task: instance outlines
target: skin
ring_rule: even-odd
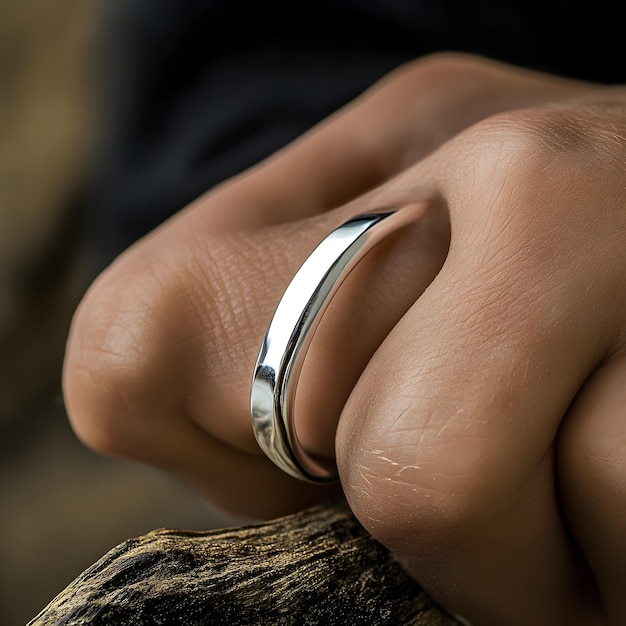
[[[409,571],[446,609],[479,626],[616,625],[626,623],[626,392],[626,89],[563,80],[464,55],[443,54],[424,58],[398,69],[341,111],[271,158],[204,195],[118,258],[90,287],[73,320],[64,369],[64,393],[72,425],[83,442],[102,453],[134,458],[166,469],[199,489],[209,500],[229,510],[256,517],[275,516],[343,493],[364,527],[393,551]],[[342,484],[328,489],[289,478],[262,456],[254,440],[247,411],[250,380],[260,341],[282,292],[305,257],[331,229],[357,213],[427,200],[428,209],[420,221],[377,247],[347,280],[322,322],[303,371],[297,406],[299,436],[307,451],[336,459]]]

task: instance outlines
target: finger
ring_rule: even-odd
[[[558,445],[558,487],[565,518],[596,580],[606,613],[607,624],[616,625],[626,623],[626,599],[623,594],[626,583],[626,549],[624,545],[626,525],[626,360],[623,355],[616,357],[595,372],[585,384],[570,409],[559,434]]]
[[[496,118],[469,130],[412,170],[415,178],[437,177],[452,220],[450,251],[441,272],[383,342],[355,387],[338,424],[337,451],[342,483],[349,502],[365,526],[392,549],[413,575],[445,606],[479,624],[593,624],[597,618],[593,588],[562,523],[554,489],[553,444],[561,420],[576,393],[606,347],[605,331],[617,319],[614,295],[621,286],[615,273],[608,282],[589,284],[588,278],[572,268],[573,260],[606,275],[622,245],[612,220],[599,219],[593,208],[598,183],[617,190],[619,168],[575,158],[581,146],[560,135],[564,127],[581,138],[566,112],[522,112]],[[598,257],[595,242],[603,240],[608,248]],[[613,215],[618,216],[619,199],[613,198]]]
[[[260,236],[214,233],[215,222],[264,224],[314,215],[378,183],[396,168],[397,137],[385,132],[402,104],[375,89],[350,108],[284,152],[203,199],[120,258],[91,287],[74,317],[64,363],[64,398],[72,426],[84,442],[101,452],[134,458],[166,468],[199,487],[206,496],[228,508],[236,504],[239,511],[266,515],[282,513],[286,502],[293,508],[308,492],[321,499],[328,492],[288,480],[258,453],[247,414],[247,394],[258,343],[282,290],[306,254],[337,222],[267,232]],[[377,112],[364,135],[359,125],[373,110]]]
[[[571,90],[572,85],[467,57],[447,56],[426,59],[399,71],[292,146],[202,198],[121,256],[91,287],[74,317],[64,365],[64,394],[71,421],[80,437],[97,450],[174,466],[165,451],[173,434],[187,419],[224,445],[258,455],[252,436],[247,407],[251,373],[259,343],[278,299],[298,266],[324,235],[350,215],[382,206],[432,198],[428,182],[406,184],[394,179],[335,211],[331,208],[375,185],[488,112]],[[366,299],[354,299],[350,319],[329,331],[319,328],[323,359],[312,354],[309,369],[316,376],[316,363],[333,363],[331,368],[320,367],[327,387],[338,390],[328,395],[330,409],[322,410],[322,392],[312,393],[311,413],[322,413],[321,427],[302,430],[305,445],[322,454],[332,454],[331,434],[342,402],[377,342],[437,272],[447,248],[447,222],[436,212],[406,240],[415,242],[392,257],[381,247],[368,262],[371,269],[381,267]],[[191,477],[202,464],[181,453],[177,461]],[[212,470],[221,482],[220,463],[215,459],[196,480],[212,482]],[[333,336],[339,332],[348,359],[335,359]],[[263,482],[255,472],[248,490],[259,489]],[[330,309],[326,317],[331,329],[335,317]]]
[[[134,458],[166,468],[194,484],[215,503],[258,515],[279,514],[309,498],[328,498],[328,490],[301,485],[272,466],[261,454],[252,435],[248,406],[251,375],[263,333],[286,283],[306,254],[329,229],[328,220],[343,221],[348,207],[334,213],[244,236],[220,237],[215,243],[215,262],[194,275],[192,264],[183,273],[171,266],[165,253],[159,262],[137,255],[135,263],[102,277],[78,310],[66,364],[65,381],[66,404],[76,432],[90,446],[105,453]],[[334,455],[332,440],[340,409],[367,359],[390,328],[438,270],[447,249],[445,219],[435,216],[422,222],[401,241],[377,249],[349,279],[334,311],[330,308],[319,330],[320,342],[307,360],[303,380],[320,374],[319,384],[307,386],[311,394],[298,402],[301,441],[312,453]],[[163,249],[187,249],[179,239]],[[360,293],[345,308],[340,305],[355,290]],[[355,289],[355,284],[367,279],[369,290]],[[391,298],[399,287],[404,298]],[[336,351],[342,342],[351,349]],[[238,476],[242,481],[238,488],[232,487]],[[362,210],[374,208],[361,203]]]
[[[400,181],[376,188],[325,219],[321,215],[347,194],[334,192],[347,180],[359,180],[359,173],[378,163],[378,182],[406,161],[409,149],[417,158],[488,111],[547,97],[557,92],[562,96],[581,89],[579,85],[464,56],[433,57],[399,70],[346,109],[276,156],[220,191],[202,199],[168,226],[168,237],[149,243],[148,257],[153,259],[152,272],[161,273],[160,265],[171,266],[196,275],[193,300],[211,302],[213,297],[221,313],[211,320],[197,316],[196,324],[216,321],[235,332],[235,338],[217,337],[215,345],[231,343],[242,356],[254,350],[240,345],[241,328],[228,319],[237,310],[247,315],[245,334],[255,345],[290,277],[318,241],[340,222],[358,212],[432,198],[432,185],[413,181],[407,193]],[[385,247],[373,255],[362,274],[366,276],[376,267],[385,267],[377,280],[383,291],[372,289],[368,300],[361,295],[363,290],[344,288],[352,297],[339,297],[327,319],[360,319],[350,326],[328,324],[320,330],[315,343],[338,348],[351,346],[351,364],[330,357],[335,369],[343,368],[329,391],[319,392],[320,385],[302,385],[310,391],[303,402],[312,406],[310,413],[327,416],[309,430],[305,418],[303,436],[319,454],[332,455],[334,425],[350,385],[385,332],[440,268],[447,239],[445,220],[437,218],[414,235],[414,244],[425,253],[408,256],[409,245],[394,257],[403,260],[396,272],[394,262],[378,263]],[[190,412],[198,423],[214,425],[213,435],[254,443],[243,435],[243,394],[215,390],[205,383],[205,392],[194,392]],[[222,359],[213,357],[204,371],[205,381],[216,380],[214,372],[226,371],[244,389],[243,377],[234,375],[232,361],[222,367]],[[303,379],[331,380],[328,371],[315,371],[315,365],[324,359],[311,358]],[[423,125],[424,113],[438,112],[437,124]],[[208,393],[219,399],[216,410],[209,411]],[[217,422],[237,426],[236,430],[225,434]],[[367,326],[366,316],[383,322]],[[332,314],[343,306],[350,314]],[[378,301],[376,313],[369,307],[373,301]],[[255,296],[246,286],[255,283]],[[257,325],[252,333],[249,322]]]
[[[258,455],[247,415],[247,391],[258,344],[274,306],[292,274],[316,243],[340,221],[338,217],[289,228],[280,226],[281,220],[307,219],[380,181],[397,167],[406,141],[397,128],[390,133],[415,85],[414,72],[388,80],[386,87],[374,90],[294,146],[204,198],[120,257],[91,287],[74,317],[64,363],[64,395],[69,417],[78,435],[89,445],[102,452],[135,458],[179,471],[209,492],[214,484],[225,485],[226,465],[207,448],[202,460],[193,434],[195,425],[224,446]],[[271,483],[255,471],[247,489],[226,489],[233,503],[267,491],[258,487]],[[275,225],[258,235],[237,233],[242,224]],[[360,202],[351,211],[377,208],[377,200]],[[343,377],[354,378],[355,364]],[[311,447],[322,447],[318,436]],[[326,440],[322,452],[331,453]],[[362,361],[367,349],[353,363]]]

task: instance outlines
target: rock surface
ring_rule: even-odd
[[[29,626],[71,626],[183,624],[187,626],[225,624],[230,626],[272,624],[301,626],[311,624],[342,625],[444,626],[454,624],[402,569],[383,546],[371,538],[343,504],[317,507],[263,524],[206,532],[171,530],[158,530],[124,542],[110,551],[75,580],[30,622]]]

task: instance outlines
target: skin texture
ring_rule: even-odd
[[[626,527],[626,362],[623,349],[626,310],[626,91],[541,75],[468,56],[445,54],[425,58],[397,70],[341,111],[268,160],[204,195],[118,258],[93,284],[76,313],[69,338],[64,373],[65,398],[72,425],[83,442],[102,453],[135,458],[173,472],[223,508],[258,517],[274,516],[343,493],[363,525],[395,553],[411,574],[447,609],[480,626],[616,625],[626,623],[626,549],[622,540]],[[305,257],[328,232],[353,214],[425,200],[430,204],[424,218],[374,250],[351,275],[325,315],[306,362],[297,403],[299,437],[308,451],[336,459],[342,485],[329,488],[301,483],[283,474],[261,455],[254,440],[247,411],[250,380],[260,341],[282,292]]]

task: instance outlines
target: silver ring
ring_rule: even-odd
[[[265,454],[281,469],[292,476],[309,482],[324,483],[337,479],[336,468],[306,452],[299,443],[293,413],[297,385],[307,351],[324,312],[343,281],[365,255],[386,236],[413,221],[424,212],[425,203],[407,205],[401,208],[356,216],[332,231],[314,250],[295,275],[281,299],[263,339],[252,379],[250,398],[252,425],[257,442]]]

